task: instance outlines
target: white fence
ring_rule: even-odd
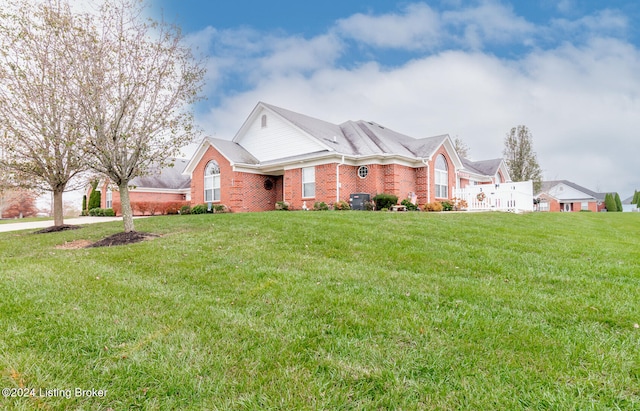
[[[526,182],[504,183],[495,185],[491,184],[470,186],[460,189],[455,189],[455,197],[466,201],[467,205],[467,210],[472,211],[492,210],[501,211],[522,212],[533,211],[533,185],[531,180]]]

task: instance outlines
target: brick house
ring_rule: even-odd
[[[256,105],[232,141],[208,137],[203,140],[184,169],[184,174],[190,177],[190,204],[224,204],[233,212],[244,212],[273,210],[277,201],[285,201],[294,209],[312,208],[314,203],[320,201],[331,204],[341,200],[348,201],[352,193],[367,193],[372,197],[379,193],[395,194],[400,200],[409,198],[419,205],[452,198],[456,188],[479,184],[498,184],[510,180],[503,159],[474,162],[458,157],[449,135],[416,139],[396,132],[373,122],[363,121],[348,121],[338,125],[261,102]]]
[[[166,212],[168,208],[174,208],[189,204],[190,198],[190,178],[184,175],[184,170],[189,161],[185,159],[174,159],[172,166],[164,168],[155,173],[133,179],[130,183],[130,199],[134,215],[162,213]],[[96,190],[101,192],[101,208],[112,208],[120,215],[120,195],[118,190],[113,188],[108,179],[100,179]],[[88,185],[85,196],[89,199],[93,186]]]
[[[539,211],[563,212],[589,211],[598,212],[604,210],[604,197],[606,193],[598,193],[574,183],[566,180],[558,180],[554,181],[543,181],[539,192],[534,196],[540,200],[538,207]]]

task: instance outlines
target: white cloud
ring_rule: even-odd
[[[401,13],[393,13],[377,16],[361,14],[360,13],[338,21],[337,29],[340,34],[364,44],[386,48],[398,48],[412,50],[428,49],[438,44],[441,31],[440,26],[440,20],[438,14],[427,5],[422,3],[408,5]]]
[[[256,103],[263,101],[336,123],[359,119],[372,120],[398,131],[418,138],[445,133],[462,138],[470,147],[473,159],[493,158],[502,156],[503,139],[511,127],[522,124],[530,128],[534,137],[534,146],[547,179],[568,179],[594,190],[619,191],[623,198],[640,186],[637,176],[637,155],[640,151],[640,139],[636,138],[640,125],[640,50],[623,40],[596,35],[604,28],[625,26],[615,13],[606,14],[610,21],[591,25],[590,18],[582,18],[566,25],[565,30],[590,34],[574,44],[566,42],[547,49],[535,48],[515,58],[501,58],[468,46],[472,40],[467,30],[461,49],[444,50],[430,55],[418,55],[412,60],[392,68],[373,61],[346,68],[337,65],[338,57],[348,52],[339,35],[381,47],[404,47],[416,42],[426,47],[435,42],[438,35],[410,27],[400,34],[403,18],[410,20],[408,7],[403,13],[391,16],[395,26],[387,40],[368,32],[365,22],[378,24],[381,17],[358,15],[339,21],[338,28],[311,39],[283,35],[231,32],[222,35],[215,58],[223,63],[224,70],[242,64],[240,72],[250,77],[250,88],[222,98],[222,102],[199,119],[206,131],[220,138],[232,138]],[[511,9],[492,3],[484,3],[477,7],[440,17],[440,25],[449,26],[448,36],[453,37],[461,33],[450,27],[474,27],[478,44],[507,41],[502,32],[523,39],[536,31],[557,30],[551,27],[535,27],[514,15]],[[421,22],[433,11],[423,4],[414,11]],[[359,22],[346,30],[346,22]],[[237,42],[237,50],[226,47]]]

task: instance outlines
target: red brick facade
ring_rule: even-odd
[[[303,198],[302,168],[285,169],[283,175],[266,175],[235,171],[227,159],[211,145],[193,170],[191,184],[191,205],[204,204],[204,172],[208,163],[213,160],[218,163],[220,170],[220,200],[213,203],[225,204],[232,212],[246,212],[274,210],[277,201],[287,201],[292,209],[312,208],[315,202],[335,203],[337,199],[347,201],[352,193],[369,193],[372,197],[380,193],[394,194],[401,200],[410,197],[414,192],[420,205],[437,200],[435,196],[435,187],[433,183],[435,174],[434,166],[437,155],[443,154],[448,164],[448,198],[451,198],[456,182],[456,169],[443,146],[428,164],[429,178],[427,178],[427,166],[420,164],[415,167],[397,164],[366,164],[368,172],[365,178],[359,176],[358,171],[360,167],[337,162],[315,165],[315,196]]]

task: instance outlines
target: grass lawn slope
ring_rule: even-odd
[[[91,225],[78,230],[36,235],[29,232],[0,233],[0,386],[10,389],[0,399],[0,409],[207,410],[246,409],[380,409],[427,410],[460,409],[493,410],[640,409],[640,215],[633,213],[539,213],[520,215],[493,213],[272,212],[268,213],[199,215],[148,218],[136,221],[136,230],[160,236],[136,244],[102,248],[76,248],[72,244],[87,244],[121,231],[121,222]]]

